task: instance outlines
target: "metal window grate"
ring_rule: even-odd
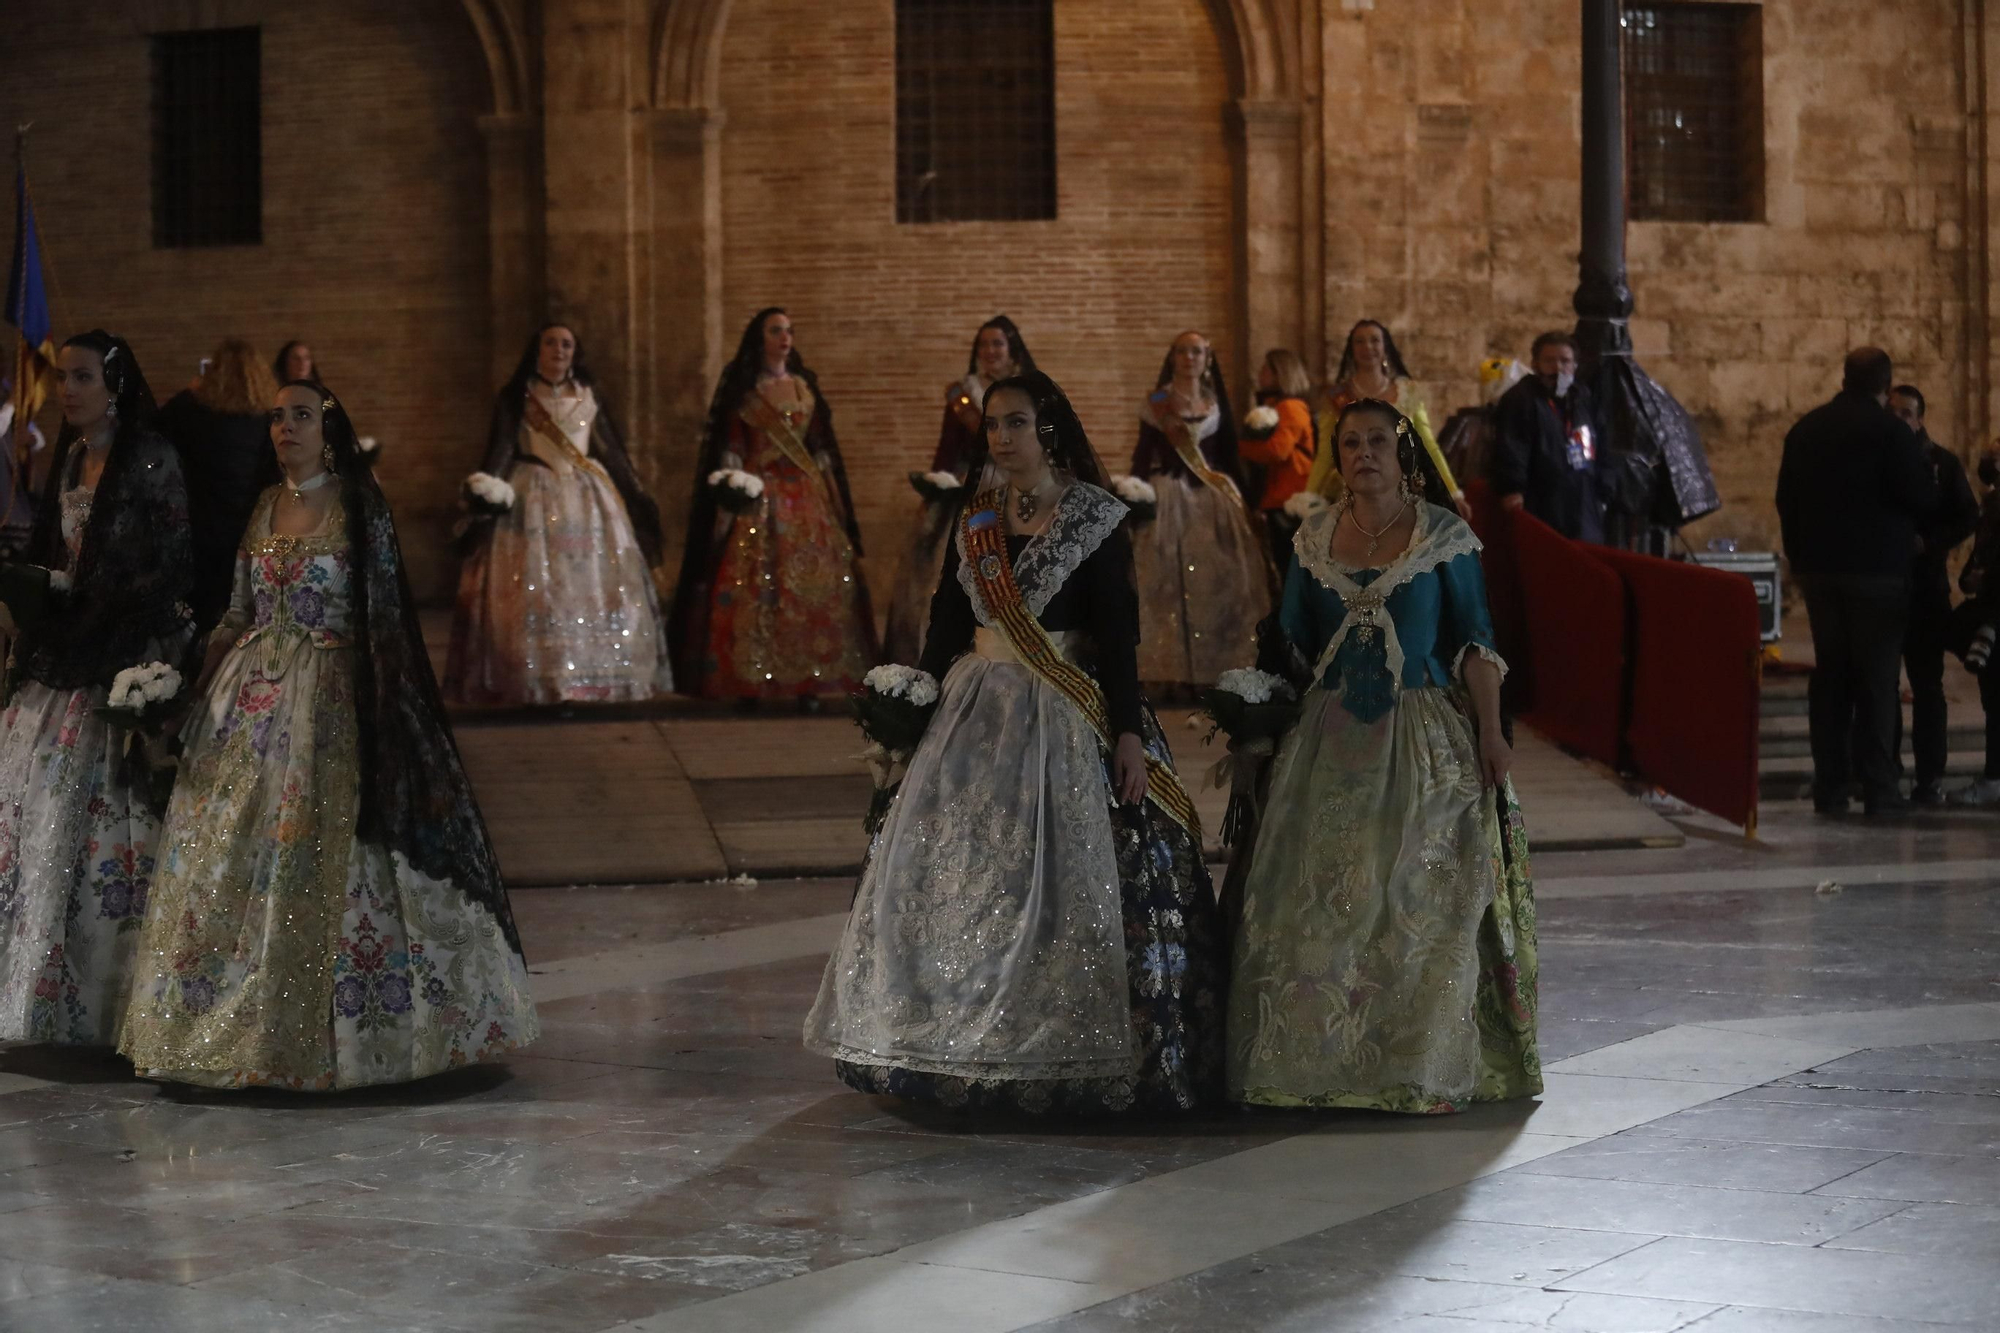
[[[162,248],[261,244],[261,137],[260,30],[252,27],[158,34],[152,36],[152,193],[154,246]]]
[[[1626,99],[1629,209],[1634,220],[1714,222],[1755,222],[1763,217],[1764,149],[1761,5],[1745,3],[1628,3],[1623,12],[1623,68]]]
[[[902,223],[1049,219],[1057,216],[1053,0],[896,0],[896,110],[897,220]]]

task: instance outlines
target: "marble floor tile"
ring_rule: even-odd
[[[1554,1284],[1561,1289],[1647,1297],[1665,1297],[1785,1310],[1902,1319],[1986,1330],[2000,1327],[2000,1283],[1994,1283],[1991,1263],[1950,1257],[1765,1245],[1721,1240],[1665,1238]]]
[[[1994,1206],[2000,1206],[2000,1159],[1989,1157],[1965,1157],[1918,1154],[1896,1154],[1817,1188],[1816,1193],[1830,1196]]]
[[[1435,1218],[1723,1239],[1812,1246],[1851,1236],[1909,1207],[1901,1201],[1852,1199],[1702,1186],[1575,1178],[1509,1170],[1430,1197],[1419,1205]]]
[[[1990,1206],[1921,1203],[1909,1205],[1887,1217],[1826,1242],[1830,1248],[1871,1250],[1918,1255],[1936,1255],[1986,1260],[2000,1272],[2000,1207]]]
[[[1710,1141],[1631,1133],[1575,1147],[1519,1168],[1534,1174],[1798,1193],[1804,1193],[1852,1175],[1888,1156],[1886,1152],[1849,1149]]]

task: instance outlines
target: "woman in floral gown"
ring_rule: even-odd
[[[1211,344],[1200,332],[1189,330],[1173,340],[1154,389],[1143,403],[1131,474],[1152,483],[1157,496],[1156,516],[1134,533],[1134,554],[1143,630],[1139,661],[1140,678],[1150,687],[1184,694],[1207,686],[1254,655],[1256,626],[1271,610],[1275,583],[1266,536],[1248,508],[1234,422]]]
[[[189,606],[193,561],[185,488],[175,449],[152,430],[154,400],[128,343],[96,329],[68,340],[57,355],[57,389],[64,416],[27,556],[35,567],[50,571],[53,607],[39,623],[23,623],[13,649],[4,715],[0,715],[0,1039],[108,1046],[115,1041],[126,998],[135,944],[152,885],[161,832],[145,766],[130,735],[97,715],[118,672],[147,662],[179,663],[193,633]]]
[[[672,624],[676,674],[684,691],[702,697],[745,701],[794,698],[810,703],[825,694],[851,692],[877,659],[873,620],[859,566],[859,532],[827,402],[795,349],[792,324],[784,309],[772,307],[752,317],[712,399]],[[706,478],[721,468],[747,471],[762,480],[763,492],[746,511],[730,513],[718,505]]]
[[[1004,314],[992,318],[977,331],[965,376],[945,386],[945,405],[938,443],[929,469],[934,474],[949,474],[963,481],[972,457],[983,450],[982,411],[985,392],[995,381],[1035,370],[1034,360],[1014,322]],[[882,652],[889,662],[913,664],[921,650],[927,629],[930,600],[938,581],[959,503],[923,498],[893,585]]]
[[[936,710],[871,848],[849,919],[805,1026],[806,1046],[835,1060],[839,1077],[857,1089],[955,1105],[1085,1113],[1188,1110],[1219,1095],[1223,940],[1196,820],[1136,672],[1138,626],[1123,503],[1103,488],[1104,473],[1066,397],[1045,374],[998,381],[984,398],[986,440],[1005,481],[966,506],[936,590],[922,669],[943,680]]]
[[[1340,416],[1331,443],[1347,487],[1343,501],[1306,519],[1297,535],[1280,614],[1284,635],[1311,672],[1298,723],[1279,746],[1248,872],[1232,959],[1227,1080],[1232,1098],[1263,1105],[1362,1108],[1425,1113],[1460,1110],[1472,1102],[1530,1096],[1542,1090],[1535,1034],[1536,937],[1525,833],[1508,777],[1512,755],[1499,717],[1502,664],[1495,650],[1476,537],[1442,501],[1447,493],[1427,467],[1414,426],[1390,404],[1363,399]]]
[[[406,1081],[501,1055],[534,1039],[539,1029],[513,919],[488,837],[452,740],[415,616],[387,503],[360,457],[349,418],[327,390],[304,380],[283,387],[270,429],[286,481],[263,494],[243,539],[232,606],[211,640],[164,836],[165,852],[135,961],[132,1003],[118,1043],[142,1076],[216,1087],[263,1085],[316,1091]]]
[[[638,480],[609,407],[595,387],[575,334],[567,325],[553,322],[537,330],[497,400],[482,471],[511,485],[516,503],[505,513],[473,522],[471,552],[463,565],[446,672],[447,694],[456,701],[488,704],[539,704],[643,701],[672,691],[672,674],[652,570],[661,558],[659,511]]]

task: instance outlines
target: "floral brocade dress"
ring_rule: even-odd
[[[1231,974],[1227,1075],[1232,1098],[1272,1106],[1364,1108],[1416,1113],[1455,1112],[1474,1102],[1532,1096],[1542,1089],[1536,1030],[1537,962],[1535,908],[1523,822],[1509,782],[1483,787],[1476,736],[1462,688],[1464,661],[1475,653],[1497,664],[1476,538],[1458,515],[1427,504],[1406,552],[1383,569],[1351,570],[1334,561],[1329,545],[1342,508],[1316,513],[1301,526],[1280,612],[1284,633],[1315,668],[1297,723],[1280,744],[1247,876]]]
[[[135,965],[132,1002],[119,1046],[143,1076],[221,1087],[264,1085],[321,1090],[406,1081],[499,1055],[532,1040],[539,1032],[525,968],[493,915],[377,844],[357,838],[360,782],[353,629],[355,572],[344,507],[336,502],[316,535],[297,537],[271,532],[274,488],[257,505],[239,557],[233,603],[215,634],[233,636],[233,646],[186,726],[183,765],[167,816],[163,859]]]
[[[721,465],[746,470],[764,481],[764,493],[748,510],[732,517],[716,568],[698,694],[710,698],[779,698],[851,692],[874,663],[874,633],[856,550],[846,528],[844,506],[829,467],[813,453],[814,430],[821,410],[809,390],[798,400],[777,400],[755,391],[729,422],[729,451]]]
[[[107,699],[107,688],[54,689],[29,679],[8,699],[0,725],[0,890],[0,1039],[110,1046],[122,1017],[134,948],[153,882],[160,832],[159,819],[142,794],[127,786],[126,733],[95,714]],[[72,570],[77,564],[95,493],[79,485],[61,495],[61,530]],[[186,635],[173,643],[157,644],[147,660],[176,661]]]

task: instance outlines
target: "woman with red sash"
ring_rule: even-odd
[[[1174,339],[1152,392],[1143,405],[1131,474],[1152,484],[1158,499],[1153,519],[1134,532],[1134,555],[1144,634],[1139,657],[1139,676],[1150,687],[1180,691],[1212,685],[1221,674],[1256,657],[1256,626],[1272,609],[1276,586],[1266,537],[1247,506],[1235,427],[1211,344],[1192,329]]]
[[[934,598],[922,669],[943,680],[936,711],[871,849],[850,915],[804,1030],[808,1048],[834,1058],[840,1077],[856,1089],[954,1105],[1081,1113],[1188,1110],[1219,1095],[1223,939],[1194,811],[1174,772],[1164,736],[1138,685],[1138,621],[1123,503],[1104,489],[1105,475],[1066,396],[1045,374],[1033,373],[995,383],[984,397],[985,442],[1005,481],[966,505]]]
[[[795,347],[792,322],[783,308],[759,310],[747,327],[711,401],[672,625],[676,674],[683,692],[718,700],[796,699],[809,706],[825,694],[851,692],[877,659],[874,623],[858,562],[861,551],[859,531],[828,404]],[[733,510],[718,501],[725,489],[716,479],[743,473],[756,479],[758,490]]]

